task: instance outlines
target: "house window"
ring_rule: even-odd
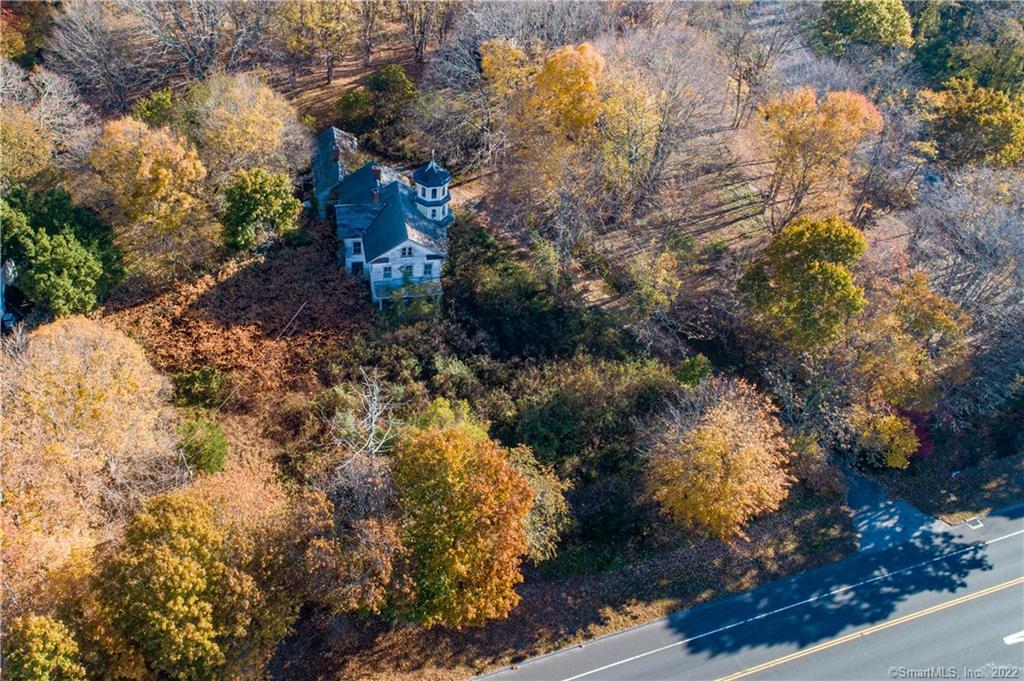
[[[435,187],[436,188],[432,188],[432,192],[431,197],[432,199],[436,199],[437,197],[437,188]]]
[[[413,273],[413,269],[412,265],[404,265],[400,267],[400,271],[403,278],[406,276],[412,277]]]
[[[352,249],[353,255],[361,255],[362,251],[361,246],[361,241],[353,241],[352,245]]]
[[[426,196],[426,190],[423,186],[419,187],[419,193],[421,197],[425,198]]]
[[[432,275],[433,267],[433,263],[423,263],[423,276],[427,277]]]
[[[432,207],[431,212],[431,218],[433,219],[437,217],[437,209],[433,209]]]
[[[408,258],[413,257],[413,247],[402,247],[401,252],[401,258]]]
[[[392,267],[388,266],[384,266],[382,272],[382,279],[392,279]]]

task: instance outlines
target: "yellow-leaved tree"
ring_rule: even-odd
[[[123,118],[106,124],[87,160],[89,174],[78,186],[79,199],[96,210],[114,229],[116,242],[124,254],[127,267],[137,273],[152,275],[187,265],[207,252],[219,234],[203,199],[203,183],[206,171],[196,152],[166,129],[151,130],[142,122],[129,118]]]
[[[247,73],[237,74],[220,73],[192,86],[182,106],[181,130],[193,143],[214,184],[221,185],[239,170],[259,167],[270,171],[293,173],[309,159],[310,143],[308,132],[301,123],[293,106],[256,75]]]
[[[770,401],[741,379],[711,378],[681,394],[651,426],[652,438],[647,474],[647,489],[666,515],[674,521],[703,529],[721,539],[745,538],[744,527],[753,517],[776,510],[786,497],[793,479],[787,470],[792,453]]]
[[[800,213],[813,213],[833,201],[848,183],[852,155],[869,137],[881,131],[884,121],[877,109],[864,95],[850,91],[830,91],[821,100],[810,87],[801,87],[779,96],[758,107],[759,119],[756,131],[764,160],[770,169],[769,185],[766,192],[770,224],[777,232]]]
[[[5,548],[4,593],[25,605],[46,570],[59,566],[77,548],[86,548],[113,537],[121,523],[150,495],[183,482],[185,473],[174,447],[173,425],[163,380],[147,362],[141,348],[125,335],[98,322],[70,316],[32,331],[23,350],[8,349],[2,358],[4,397],[3,439],[4,501],[2,509]]]
[[[548,56],[535,78],[533,92],[527,103],[529,108],[544,113],[540,121],[542,125],[551,126],[569,137],[576,137],[588,133],[601,114],[602,103],[599,91],[600,78],[605,67],[605,59],[589,42],[578,45],[562,47]]]
[[[0,166],[0,189],[31,181],[52,167],[53,161],[54,145],[52,136],[37,119],[19,107],[11,105],[0,106]]]
[[[872,299],[878,301],[869,315],[853,328],[854,363],[859,381],[858,396],[871,402],[888,404],[901,409],[924,412],[934,409],[944,390],[966,379],[970,371],[968,361],[970,347],[967,336],[971,326],[971,319],[956,303],[932,291],[925,274],[917,271],[892,290],[876,291]]]
[[[427,626],[440,625],[452,627],[482,624],[488,620],[506,616],[520,599],[513,587],[521,581],[520,563],[530,548],[526,521],[534,499],[527,479],[516,469],[505,450],[470,425],[456,423],[444,426],[409,427],[399,439],[393,451],[392,473],[400,512],[400,538],[408,554],[404,571],[412,582],[409,596],[394,603],[402,614]]]

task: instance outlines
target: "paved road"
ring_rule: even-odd
[[[631,680],[752,678],[771,679],[805,679],[972,678],[966,671],[982,670],[975,678],[1024,678],[1024,643],[1005,643],[1004,638],[1024,630],[1024,505],[988,516],[981,527],[956,526],[944,531],[921,531],[909,541],[880,550],[866,551],[833,565],[774,583],[753,591],[678,613],[653,623],[545,656],[488,676],[488,680]],[[1003,676],[989,664],[1018,666]]]

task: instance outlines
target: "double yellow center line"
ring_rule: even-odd
[[[965,595],[945,602],[826,642],[764,663],[725,677],[721,677],[718,681],[729,681],[746,677],[787,663],[792,661],[853,640],[870,635],[883,630],[960,604],[975,599],[1024,583],[1024,576],[1022,576],[980,591]]]

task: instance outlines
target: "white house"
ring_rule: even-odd
[[[432,160],[412,173],[413,185],[393,169],[370,162],[351,173],[346,173],[342,167],[333,186],[314,186],[318,207],[323,206],[325,218],[334,220],[340,245],[339,256],[348,271],[369,278],[372,300],[379,303],[396,295],[404,297],[439,296],[441,268],[447,257],[447,228],[453,219],[449,204],[451,175]],[[313,165],[326,165],[320,155],[325,152],[322,146]]]

